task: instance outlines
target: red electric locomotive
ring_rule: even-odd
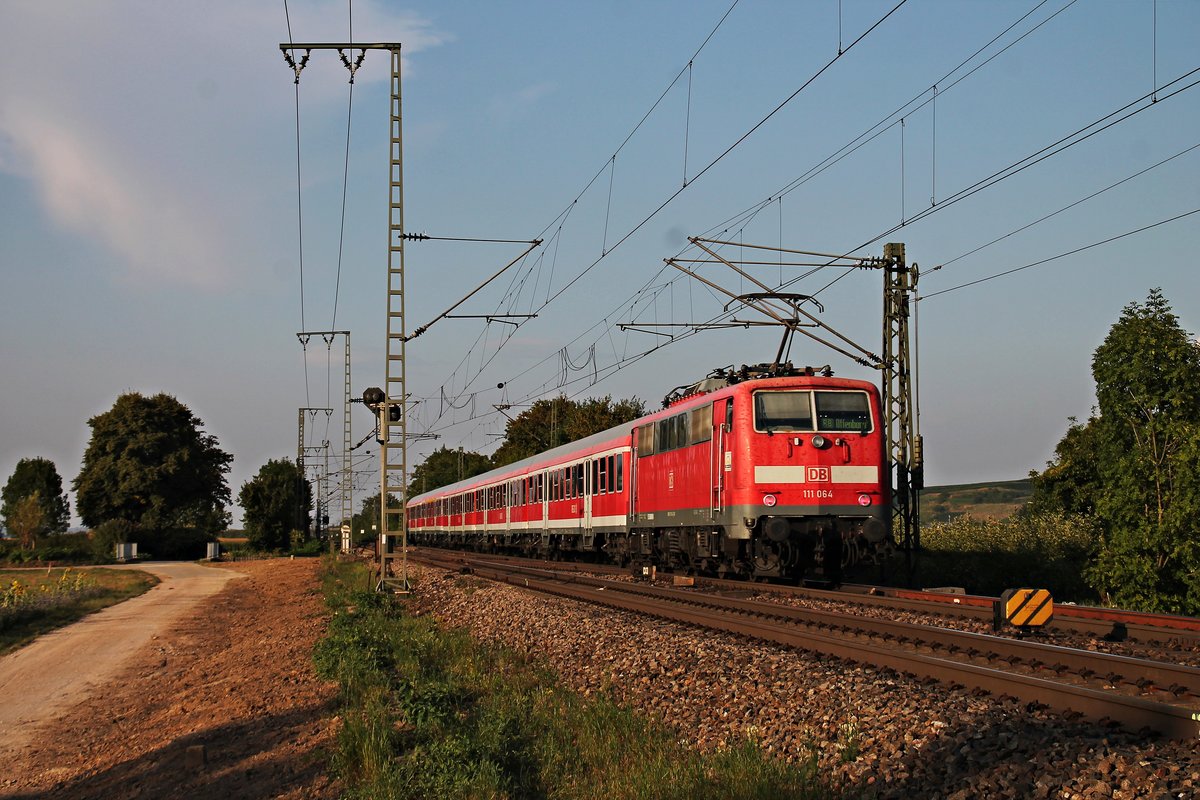
[[[878,391],[871,383],[788,369],[723,371],[668,398],[664,410],[513,464],[412,498],[409,503],[409,541],[426,544],[515,551],[548,556],[569,551],[629,563],[752,577],[801,578],[808,569],[820,563],[828,580],[839,581],[842,567],[891,544],[890,476],[885,451],[884,419]]]

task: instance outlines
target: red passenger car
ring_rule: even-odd
[[[839,580],[842,566],[890,543],[890,478],[885,450],[884,417],[877,389],[869,383],[792,370],[759,379],[746,370],[701,382],[656,413],[470,479],[414,497],[409,501],[409,536],[416,543],[548,555],[571,551],[616,561],[753,577],[798,578],[818,562],[831,580]]]

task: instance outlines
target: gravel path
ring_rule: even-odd
[[[805,760],[815,754],[821,767],[850,791],[877,798],[1200,798],[1200,759],[1192,742],[1155,741],[1135,733],[1111,731],[1015,703],[823,657],[535,594],[520,589],[429,568],[417,568],[417,606],[450,626],[468,626],[476,637],[525,651],[556,669],[564,682],[581,693],[610,692],[622,702],[677,729],[682,739],[700,748],[717,748],[748,736],[786,760]]]

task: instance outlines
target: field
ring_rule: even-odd
[[[1018,480],[930,487],[923,490],[921,498],[922,522],[946,522],[956,517],[969,516],[978,519],[1001,519],[1011,516],[1028,502],[1032,493],[1031,481],[1027,478]]]
[[[95,568],[76,569],[70,568],[38,569],[0,570],[0,656],[21,647],[40,635],[73,622],[91,613],[143,593],[158,583],[158,579],[142,571]]]

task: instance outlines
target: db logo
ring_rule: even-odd
[[[806,481],[812,482],[826,483],[830,481],[830,471],[829,467],[821,466],[810,466],[806,468]]]

